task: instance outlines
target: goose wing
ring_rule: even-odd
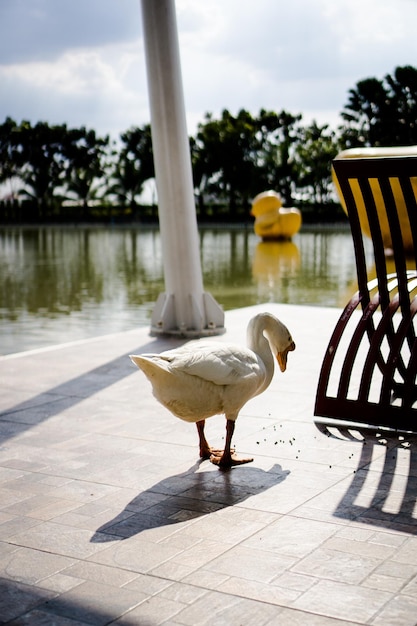
[[[172,373],[179,372],[198,377],[218,385],[228,385],[237,383],[251,377],[264,377],[263,365],[255,354],[250,349],[225,344],[210,342],[206,344],[198,341],[187,344],[181,348],[165,352],[158,355],[142,355],[146,357],[163,361]]]

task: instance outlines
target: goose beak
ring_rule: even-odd
[[[285,372],[287,364],[287,359],[289,350],[290,351],[294,351],[296,346],[294,342],[292,342],[285,350],[281,352],[277,352],[276,356],[281,372]]]

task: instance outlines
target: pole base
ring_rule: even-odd
[[[177,337],[194,338],[224,334],[226,331],[224,324],[224,312],[220,306],[212,296],[208,292],[203,292],[202,297],[202,307],[193,294],[188,295],[187,309],[191,314],[191,321],[184,323],[178,321],[175,303],[175,294],[168,294],[164,292],[159,295],[152,315],[150,336],[168,335]]]

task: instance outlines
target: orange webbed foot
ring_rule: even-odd
[[[230,456],[226,456],[223,454],[217,455],[211,454],[210,461],[221,469],[226,470],[232,468],[230,467],[246,464],[254,461],[253,457],[245,457],[241,458],[236,456],[234,453],[236,451],[232,450]]]

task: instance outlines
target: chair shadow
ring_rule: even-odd
[[[412,534],[417,534],[417,513],[416,509],[417,491],[417,445],[411,441],[406,443],[396,440],[381,440],[376,437],[364,437],[359,462],[348,490],[339,503],[334,513],[335,516],[344,519],[356,520],[362,523],[405,532]],[[385,455],[382,470],[372,470],[375,464],[373,459],[375,448],[381,449],[381,443],[385,449]],[[399,466],[404,455],[408,455],[408,471],[400,471]],[[358,504],[361,498],[370,503],[365,505]]]
[[[212,466],[209,471],[198,471],[203,463],[210,462],[200,460],[185,472],[166,478],[136,496],[114,519],[110,520],[96,530],[90,541],[94,544],[126,539],[149,529],[186,522],[214,512],[243,502],[250,497],[258,494],[284,481],[289,474],[290,470],[283,470],[279,464],[275,464],[267,471],[249,465],[241,466],[228,471],[213,471]]]

